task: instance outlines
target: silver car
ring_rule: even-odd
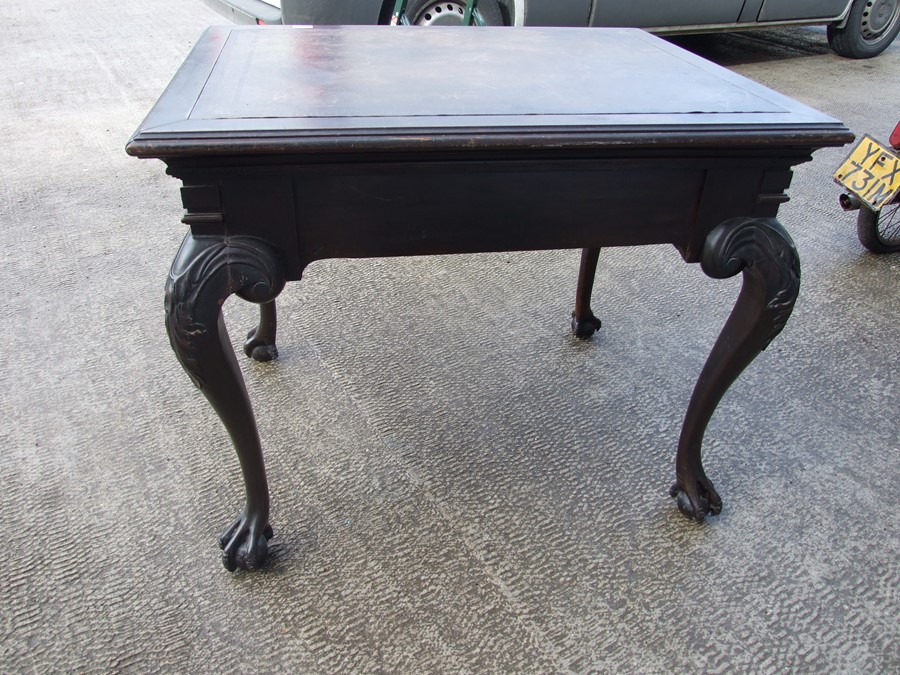
[[[852,58],[870,58],[884,51],[900,32],[900,0],[665,0],[513,0],[203,0],[235,22],[269,24],[368,24],[406,23],[421,25],[473,23],[483,25],[535,26],[617,26],[640,27],[659,34],[715,32],[790,25],[826,25],[829,44],[840,55]]]

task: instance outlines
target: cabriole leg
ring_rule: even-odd
[[[277,251],[264,241],[249,237],[195,237],[188,233],[173,263],[166,286],[166,326],[172,347],[179,361],[195,385],[206,397],[227,429],[238,455],[245,483],[246,499],[244,509],[220,537],[225,567],[233,572],[236,568],[255,569],[263,564],[268,551],[267,540],[273,535],[269,523],[269,494],[257,428],[243,379],[227,334],[220,307],[233,292],[251,302],[266,303],[272,302],[284,286],[284,276]]]
[[[244,351],[247,356],[259,362],[267,362],[275,359],[278,355],[276,344],[277,318],[275,300],[260,304],[260,325],[248,332],[247,339],[244,344]]]
[[[593,286],[600,250],[599,248],[586,248],[582,250],[576,297],[576,305],[572,315],[572,330],[577,337],[584,339],[590,338],[601,326],[600,320],[595,317],[590,306]]]
[[[800,275],[799,260],[792,240],[777,220],[770,218],[738,218],[721,223],[707,236],[702,255],[702,269],[712,278],[729,278],[743,271],[743,285],[735,305],[711,352],[696,384],[688,407],[676,457],[676,482],[671,491],[682,513],[701,522],[708,513],[719,514],[722,502],[703,469],[701,459],[701,444],[706,427],[723,395],[744,369],[781,332],[791,313],[799,291]]]

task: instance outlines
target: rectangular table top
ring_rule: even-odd
[[[853,138],[841,122],[638,29],[406,27],[364,26],[322,27],[212,27],[208,29],[126,148],[130,154],[145,157],[217,154],[299,153],[328,151],[357,152],[372,149],[463,149],[477,146],[511,148],[532,147],[538,142],[553,147],[615,146],[783,144],[816,147],[844,144]]]

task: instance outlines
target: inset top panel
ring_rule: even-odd
[[[345,28],[313,30],[302,28],[233,30],[189,118],[193,119],[365,117],[393,118],[430,116],[462,116],[738,113],[756,112],[783,113],[787,111],[760,92],[748,91],[744,82],[734,82],[702,61],[640,31],[619,29],[538,31],[503,28],[468,29],[463,27],[427,31],[417,28]]]

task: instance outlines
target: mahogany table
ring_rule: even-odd
[[[191,227],[173,263],[166,288],[166,325],[177,359],[220,416],[239,455],[246,489],[246,506],[221,536],[225,567],[252,569],[263,564],[271,531],[267,482],[254,414],[221,315],[221,305],[231,293],[261,305],[261,323],[249,334],[244,351],[258,361],[275,358],[275,299],[287,281],[299,280],[306,265],[317,259],[573,248],[583,249],[572,324],[576,336],[589,337],[600,325],[589,304],[600,247],[670,243],[712,278],[743,274],[743,285],[734,308],[701,373],[688,406],[676,456],[676,482],[671,491],[683,513],[698,520],[721,510],[721,501],[701,465],[701,439],[719,400],[738,375],[784,327],[798,294],[800,271],[795,245],[775,217],[792,178],[792,166],[809,160],[814,149],[848,143],[853,136],[837,121],[641,31],[628,29],[544,29],[340,27],[220,27],[208,29],[126,147],[130,155],[164,160],[171,175],[182,180],[183,222]]]

